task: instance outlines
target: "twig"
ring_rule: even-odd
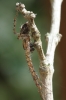
[[[17,11],[21,12],[24,16],[24,19],[25,17],[28,21],[29,26],[31,30],[32,37],[34,38],[35,46],[38,52],[40,61],[42,62],[45,58],[44,52],[43,52],[41,39],[39,29],[38,31],[36,24],[35,26],[34,18],[36,17],[36,13],[35,15],[31,10],[31,12],[26,10],[25,7],[25,5],[20,3],[16,3],[16,7]]]

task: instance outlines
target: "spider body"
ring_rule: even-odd
[[[31,53],[35,50],[35,46],[34,43],[31,42],[31,38],[29,32],[30,34],[30,29],[27,21],[25,24],[21,25],[20,31],[19,35],[16,31],[16,18],[18,14],[18,12],[17,12],[15,17],[14,20],[14,28],[13,29],[14,33],[18,35],[18,37],[16,38],[24,40],[23,41],[23,48],[25,51],[28,47],[29,48]]]

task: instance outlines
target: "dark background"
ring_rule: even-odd
[[[25,4],[27,10],[33,11],[33,12],[37,14],[35,21],[38,28],[41,33],[41,36],[43,44],[43,48],[46,53],[46,47],[45,34],[50,31],[51,19],[51,12],[50,1],[48,0],[20,0],[22,1],[18,0],[0,0],[0,100],[41,100],[41,99],[39,95],[38,91],[34,83],[28,68],[25,57],[24,51],[22,45],[22,41],[17,39],[17,36],[13,34],[13,20],[16,12],[15,10],[15,6],[16,2],[21,2]],[[62,39],[58,46],[56,50],[54,66],[55,71],[53,79],[53,83],[54,99],[57,100],[66,100],[66,64],[66,44],[65,46],[66,40],[66,0],[64,0],[62,6],[61,20],[60,31],[63,35]],[[34,66],[38,74],[39,70],[39,60],[36,50],[35,52],[31,54],[33,60]],[[26,21],[20,13],[17,19],[17,25],[16,29],[18,33],[19,32],[21,24],[25,23]]]

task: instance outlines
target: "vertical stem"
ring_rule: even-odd
[[[53,62],[54,64],[54,56],[56,47],[61,38],[61,34],[59,34],[60,22],[60,16],[61,18],[60,14],[61,10],[61,6],[62,0],[51,0],[52,11],[52,15],[51,26],[50,33],[47,33],[46,37],[47,39],[47,48],[46,57],[44,61],[44,66],[40,67],[39,72],[40,70],[40,76],[42,83],[42,96],[44,100],[53,100],[53,96],[52,81],[54,69]]]
[[[53,73],[54,71],[50,69],[50,68],[49,64],[48,66],[44,66],[42,69],[42,66],[39,70],[40,72],[40,76],[42,83],[42,94],[43,100],[53,100],[53,94],[52,83]]]
[[[49,0],[51,1],[51,5],[52,13],[51,26],[50,33],[55,34],[59,33],[60,23],[61,16],[60,18],[61,14],[61,5],[63,0]]]

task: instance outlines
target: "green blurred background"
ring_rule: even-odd
[[[22,41],[17,39],[17,36],[13,34],[13,20],[16,12],[15,10],[15,6],[16,2],[21,2],[25,4],[27,10],[33,11],[33,12],[37,14],[35,21],[38,28],[41,33],[41,35],[43,43],[43,48],[46,53],[46,44],[44,36],[46,33],[50,31],[51,13],[50,4],[49,0],[47,3],[47,0],[14,0],[0,0],[0,100],[41,100],[40,96],[39,95],[38,91],[34,83],[28,68],[25,57],[24,51],[22,45]],[[59,48],[57,48],[55,58],[55,71],[53,81],[53,86],[54,96],[55,100],[60,100],[60,92],[61,86],[59,84],[61,83],[60,72],[60,67],[58,66],[61,66],[62,62],[60,59],[59,53],[58,52]],[[39,70],[39,59],[36,51],[31,55],[32,57],[35,68],[38,74]],[[25,23],[26,21],[20,13],[17,19],[17,25],[16,29],[18,33],[19,32],[21,24]]]

